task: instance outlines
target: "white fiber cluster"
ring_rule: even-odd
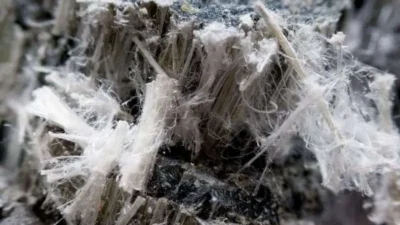
[[[165,128],[167,119],[166,117],[171,108],[174,107],[174,103],[173,98],[176,91],[176,85],[174,81],[164,75],[159,74],[156,79],[156,80],[146,85],[146,91],[142,114],[136,127],[135,133],[132,138],[132,143],[124,153],[120,160],[121,176],[120,184],[125,191],[130,192],[133,190],[145,190],[145,186],[156,157],[158,148],[159,149],[166,139],[166,133]]]
[[[82,89],[78,91],[79,86],[90,87],[86,78],[72,74],[66,74],[69,80],[74,83],[75,91],[70,93],[67,82],[63,82],[64,86],[58,86],[57,90],[62,92],[69,100],[64,99],[53,89],[49,87],[43,87],[34,91],[34,100],[28,107],[28,111],[32,114],[43,118],[49,123],[63,129],[66,133],[50,133],[50,137],[62,139],[76,143],[84,152],[79,156],[64,156],[49,159],[42,163],[56,166],[42,170],[42,174],[46,176],[48,182],[52,183],[71,178],[79,175],[85,177],[86,183],[76,194],[75,199],[67,205],[64,211],[73,221],[78,215],[85,224],[94,224],[97,217],[97,210],[100,206],[107,175],[118,165],[120,169],[121,177],[120,183],[123,189],[129,192],[136,190],[143,190],[151,170],[158,149],[165,139],[165,124],[167,112],[173,105],[173,96],[175,89],[175,83],[169,78],[160,74],[155,81],[147,84],[143,112],[138,125],[129,124],[124,121],[119,121],[114,125],[114,119],[119,110],[118,104],[109,94],[99,89]],[[54,73],[48,76],[50,81],[59,81],[66,78]],[[75,107],[69,107],[68,102]]]
[[[293,83],[291,95],[295,94],[301,100],[297,105],[297,109],[289,110],[289,116],[263,142],[261,146],[262,151],[255,157],[260,157],[262,152],[266,151],[287,131],[294,128],[303,139],[308,147],[315,155],[319,164],[324,184],[335,192],[344,189],[357,189],[371,195],[374,191],[370,185],[375,179],[377,174],[382,174],[398,168],[399,162],[398,150],[399,142],[399,135],[392,129],[390,112],[391,106],[389,95],[394,79],[392,75],[375,75],[374,80],[371,84],[372,93],[376,98],[371,98],[377,105],[376,111],[361,98],[354,98],[351,82],[354,77],[352,68],[345,64],[342,57],[342,45],[343,35],[339,34],[328,41],[337,49],[336,68],[325,70],[326,60],[333,60],[323,54],[322,47],[323,39],[305,26],[288,38],[284,36],[282,31],[269,12],[261,3],[256,3],[256,9],[262,16],[273,34],[277,39],[289,64],[293,69],[293,73],[288,75]],[[254,157],[246,166],[250,165],[255,159]],[[372,112],[376,112],[377,116]]]
[[[49,123],[63,129],[66,133],[49,133],[51,137],[62,139],[76,143],[83,151],[82,155],[78,156],[62,156],[49,159],[43,162],[43,166],[50,167],[42,169],[42,174],[46,176],[48,182],[55,183],[78,176],[83,176],[86,180],[85,185],[77,192],[74,200],[66,206],[64,212],[68,218],[75,219],[78,217],[86,224],[94,224],[97,217],[97,209],[101,203],[101,197],[107,176],[116,165],[118,159],[124,146],[125,139],[125,135],[129,133],[129,125],[122,121],[118,122],[114,129],[112,121],[119,109],[115,107],[115,100],[100,90],[92,89],[82,89],[68,94],[67,82],[64,87],[56,89],[69,98],[69,103],[74,103],[77,107],[72,108],[67,103],[66,99],[62,99],[58,93],[53,89],[48,87],[43,87],[34,91],[34,100],[28,107],[28,111],[37,116],[44,118]],[[74,74],[67,74],[69,79],[74,82],[74,87],[84,86],[88,85],[87,80]],[[60,80],[66,78],[52,74],[49,80]]]
[[[120,7],[107,7],[108,1],[95,1],[81,0],[83,25],[80,29],[82,41],[74,50],[66,63],[56,68],[48,68],[46,79],[49,85],[40,87],[33,92],[33,101],[25,108],[29,113],[44,120],[49,131],[42,135],[47,137],[46,148],[38,152],[42,168],[41,173],[51,185],[58,186],[77,177],[85,181],[74,193],[74,197],[64,201],[60,208],[68,219],[89,225],[95,224],[104,202],[117,200],[104,198],[106,190],[113,181],[117,184],[115,188],[131,197],[134,191],[145,192],[160,147],[181,143],[196,156],[203,150],[208,156],[221,157],[219,149],[229,146],[233,136],[244,129],[251,135],[250,139],[256,143],[258,153],[242,168],[241,172],[267,151],[272,159],[286,148],[286,143],[294,136],[299,136],[315,156],[323,179],[323,184],[335,192],[345,189],[354,189],[370,195],[377,191],[373,184],[379,175],[397,170],[400,164],[399,154],[400,138],[392,122],[390,96],[394,78],[391,74],[379,74],[368,68],[363,73],[370,76],[360,77],[357,65],[344,59],[343,33],[338,33],[329,39],[313,31],[311,26],[304,24],[285,24],[285,20],[265,8],[261,2],[255,3],[255,11],[263,18],[254,24],[255,29],[246,31],[215,22],[208,24],[202,29],[196,30],[190,21],[180,25],[171,19],[169,26],[172,30],[160,39],[166,18],[151,18],[161,24],[155,26],[143,18],[145,13],[132,3],[115,1]],[[51,156],[50,151],[55,140],[82,151],[73,156],[71,148],[65,155]],[[138,113],[126,112],[132,97],[137,99]],[[134,211],[145,203],[139,197],[136,206],[129,209]],[[126,224],[131,214],[120,218],[119,224]],[[362,88],[356,86],[357,78],[366,83]],[[67,25],[60,17],[59,32]],[[69,0],[59,7],[72,7]],[[155,1],[168,5],[174,1]],[[164,50],[157,45],[167,46]],[[162,52],[155,57],[157,50]]]

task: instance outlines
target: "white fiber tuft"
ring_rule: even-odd
[[[123,189],[128,192],[132,192],[134,190],[144,190],[151,170],[153,166],[156,155],[159,148],[164,142],[166,138],[166,119],[167,114],[174,105],[173,98],[176,89],[176,85],[175,81],[165,75],[159,74],[155,81],[147,84],[146,87],[145,98],[142,113],[136,128],[132,143],[123,154],[120,160],[121,174],[120,184]]]
[[[60,97],[55,94],[49,87],[43,87],[36,90],[33,93],[35,99],[28,107],[28,111],[32,114],[43,118],[54,124],[63,128],[66,132],[80,134],[90,134],[94,131],[87,123],[74,112],[72,110],[66,103],[62,101]]]

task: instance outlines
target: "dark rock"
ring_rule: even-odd
[[[232,222],[239,222],[244,218],[249,222],[262,222],[270,224],[279,224],[278,211],[278,203],[274,196],[268,188],[264,186],[262,193],[255,197],[248,192],[233,184],[218,179],[210,172],[183,162],[163,158],[159,157],[156,164],[153,175],[148,185],[148,195],[159,198],[164,197],[171,201],[192,209],[198,217],[205,220],[223,218]]]

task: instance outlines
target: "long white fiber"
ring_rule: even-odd
[[[174,92],[176,91],[176,83],[170,78],[159,73],[156,80],[146,85],[145,99],[141,116],[137,125],[135,135],[132,143],[122,157],[120,161],[121,173],[120,185],[125,191],[130,192],[134,190],[144,190],[151,170],[154,164],[155,157],[159,148],[165,140],[166,136],[165,125],[166,127],[166,117],[169,110],[174,106],[173,101]]]

